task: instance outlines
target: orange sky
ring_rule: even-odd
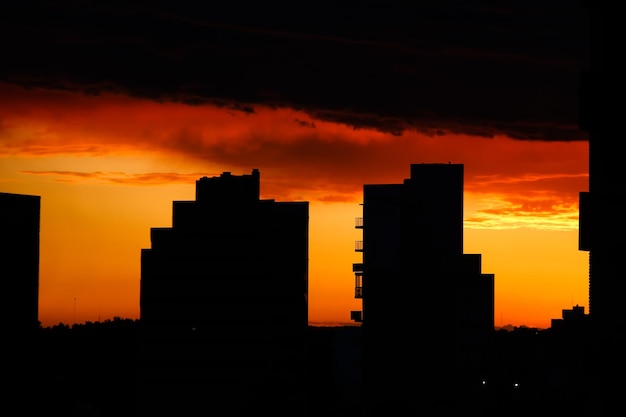
[[[257,168],[261,171],[261,198],[310,202],[309,320],[311,324],[350,323],[350,310],[360,309],[360,301],[354,298],[353,262],[359,262],[362,254],[354,252],[354,242],[362,237],[353,220],[361,215],[362,184],[399,183],[410,176],[410,163],[450,162],[465,164],[464,253],[482,253],[483,272],[495,274],[495,325],[506,324],[549,327],[551,318],[561,318],[561,310],[577,304],[588,308],[588,254],[578,250],[578,192],[588,190],[588,142],[553,142],[476,137],[440,132],[435,137],[408,130],[399,136],[312,119],[309,115],[285,108],[256,108],[254,114],[207,105],[199,106],[158,102],[113,95],[85,96],[74,93],[21,88],[0,84],[0,192],[41,195],[40,320],[43,326],[108,319],[114,317],[139,318],[140,250],[150,247],[150,228],[171,226],[172,200],[194,200],[196,179],[229,171],[239,176]]]

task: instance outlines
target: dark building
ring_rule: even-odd
[[[601,43],[601,11],[595,7],[591,7],[591,55],[590,70],[582,74],[580,128],[589,132],[589,191],[580,193],[579,223],[579,250],[589,251],[589,312],[595,324],[604,326],[606,331],[623,327],[626,319],[623,307],[624,299],[626,295],[626,272],[622,258],[626,250],[626,228],[621,218],[626,207],[626,171],[623,167],[622,153],[617,150],[613,132],[604,113],[605,100],[604,93],[609,85],[610,72],[605,71]]]
[[[583,306],[576,305],[569,309],[562,309],[562,317],[559,319],[551,319],[551,329],[557,331],[565,329],[568,330],[575,330],[586,331],[589,325],[589,315],[585,314]]]
[[[17,409],[24,406],[24,398],[33,392],[35,370],[33,349],[37,348],[36,337],[39,329],[38,312],[40,244],[40,196],[5,193],[0,193],[0,268],[4,294],[1,311],[3,322],[3,358],[2,362],[3,378],[6,383],[3,392],[3,406],[7,409]]]
[[[411,164],[410,169],[411,177],[400,184],[364,184],[363,217],[357,219],[356,228],[363,228],[363,240],[357,242],[356,250],[363,252],[363,263],[352,265],[356,276],[356,298],[362,298],[362,312],[352,312],[353,318],[362,322],[364,346],[363,361],[365,409],[373,415],[400,415],[396,413],[452,410],[461,405],[462,398],[470,399],[474,384],[482,380],[482,358],[494,328],[494,275],[481,273],[481,254],[463,254],[463,164]]]
[[[624,260],[626,249],[626,226],[623,219],[626,203],[626,171],[624,167],[621,141],[615,137],[621,129],[619,118],[611,117],[615,104],[607,98],[615,86],[620,85],[623,74],[619,69],[619,61],[614,59],[615,49],[607,48],[621,31],[617,26],[604,27],[604,18],[618,15],[605,3],[584,1],[582,5],[588,9],[590,18],[590,69],[583,73],[581,79],[580,118],[580,128],[588,132],[589,148],[589,190],[580,194],[579,219],[579,249],[589,252],[589,314],[592,328],[593,362],[594,378],[600,382],[593,385],[598,389],[595,393],[596,409],[612,410],[616,407],[621,407],[623,394],[626,385],[621,378],[608,379],[604,376],[609,369],[617,376],[626,372],[626,311],[624,307],[626,296],[626,270]],[[609,60],[606,59],[605,51],[609,51]]]
[[[39,328],[38,313],[40,241],[40,208],[41,200],[40,196],[5,193],[0,193],[0,219],[2,219],[0,245],[0,262],[3,280],[3,290],[5,294],[5,300],[2,304],[2,315],[5,319],[4,329],[14,334],[34,333]]]
[[[225,172],[218,177],[203,177],[196,181],[196,201],[174,201],[172,227],[151,229],[151,249],[141,249],[140,317],[142,329],[142,364],[140,378],[140,409],[145,415],[168,411],[170,415],[242,415],[271,409],[271,415],[304,415],[306,395],[306,335],[308,324],[308,238],[309,202],[277,202],[271,199],[260,199],[260,174],[256,168],[251,174],[238,176]]]

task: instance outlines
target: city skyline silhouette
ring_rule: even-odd
[[[308,325],[306,304],[308,251],[308,202],[279,202],[259,198],[259,170],[239,176],[229,173],[197,179],[195,201],[173,201],[173,227],[152,229],[152,248],[142,250],[142,317],[137,321],[120,318],[70,327],[61,325],[10,336],[20,346],[37,345],[46,358],[55,353],[72,365],[60,369],[53,359],[34,374],[48,379],[57,374],[68,388],[80,380],[124,377],[124,383],[107,402],[105,390],[75,389],[77,394],[66,399],[60,392],[52,396],[43,385],[43,399],[33,407],[38,410],[70,408],[80,415],[92,412],[116,415],[153,415],[156,410],[191,416],[203,411],[238,417],[257,411],[304,416],[333,409],[340,415],[377,415],[426,411],[444,415],[463,409],[491,416],[507,411],[519,416],[537,407],[552,411],[598,410],[614,401],[592,383],[598,356],[607,353],[605,344],[616,340],[602,336],[605,327],[596,320],[586,321],[583,309],[565,310],[559,326],[539,332],[533,329],[496,332],[493,313],[494,275],[481,273],[481,255],[462,253],[463,168],[461,164],[411,164],[411,176],[401,184],[364,185],[363,229],[363,262],[354,271],[361,274],[363,308],[360,327],[315,328]],[[442,323],[415,322],[416,313],[426,314],[447,301],[435,295],[451,285],[456,289],[446,308],[452,310]],[[310,382],[326,380],[328,400],[320,401],[307,395]],[[70,359],[73,346],[103,354]],[[421,298],[411,309],[397,302],[399,289],[407,298]],[[11,195],[4,207],[21,204],[24,196]],[[421,377],[410,380],[396,377],[399,370]],[[19,373],[10,377],[23,382],[18,387],[33,383]],[[38,223],[38,210],[30,210],[31,226]],[[23,351],[13,351],[14,358],[28,361]],[[423,378],[433,382],[424,387]],[[107,357],[110,349],[119,353]],[[609,356],[612,365],[618,357]]]
[[[372,416],[426,412],[439,416],[463,410],[479,415],[573,414],[605,415],[620,407],[626,344],[623,315],[622,228],[617,216],[626,201],[624,180],[600,93],[615,79],[605,69],[602,23],[607,9],[587,3],[466,8],[461,2],[415,5],[390,4],[377,13],[362,7],[350,19],[336,18],[350,10],[339,8],[322,20],[323,5],[309,16],[279,21],[266,9],[175,5],[75,8],[73,25],[63,25],[68,3],[43,2],[33,13],[19,5],[10,6],[1,21],[4,34],[17,34],[21,42],[6,47],[9,64],[0,70],[1,148],[4,156],[2,204],[11,232],[2,255],[27,272],[13,293],[26,309],[8,330],[10,370],[9,407],[78,415],[143,415],[166,409],[186,416],[202,410],[230,416],[262,411],[286,415]],[[188,277],[220,277],[226,257],[235,260],[239,278],[280,276],[275,268],[250,270],[250,257],[294,250],[284,229],[279,252],[272,245],[219,244],[264,228],[243,208],[250,200],[280,204],[307,203],[306,283],[292,303],[290,267],[275,297],[261,284],[240,300],[232,281],[217,291]],[[421,183],[423,195],[399,192],[401,178],[406,189],[419,190],[419,166],[465,171],[443,187],[435,187],[433,177]],[[235,187],[227,193],[217,185],[250,170],[268,179],[251,188]],[[215,180],[210,190],[235,203],[216,210],[200,192],[202,180]],[[213,251],[217,255],[212,270],[197,262]],[[266,321],[247,320],[259,304]],[[29,226],[28,249],[15,238]],[[119,25],[116,34],[97,27],[105,21]],[[279,317],[296,319],[291,334]],[[39,399],[27,405],[18,400],[28,393]],[[310,317],[333,318],[330,328]],[[39,268],[36,292],[33,284],[35,257]],[[158,36],[153,27],[169,28],[169,35]],[[23,261],[10,253],[14,249],[27,254]],[[20,210],[18,200],[38,203]],[[182,185],[196,183],[196,196]],[[241,314],[224,315],[234,305]],[[431,296],[415,301],[420,290]],[[395,26],[381,23],[395,16]],[[203,219],[201,207],[213,214]]]
[[[416,161],[464,163],[466,170],[466,251],[484,253],[486,268],[501,277],[495,305],[497,324],[547,328],[564,306],[587,305],[586,254],[578,252],[578,193],[588,189],[587,132],[578,128],[579,77],[589,64],[589,10],[581,5],[558,2],[479,8],[457,2],[425,4],[391,4],[376,11],[324,3],[307,15],[293,15],[293,24],[256,5],[239,9],[225,3],[210,10],[201,5],[108,6],[100,9],[46,1],[30,11],[17,4],[6,8],[1,27],[9,41],[1,74],[2,153],[7,158],[0,168],[5,192],[39,195],[43,198],[40,310],[44,325],[91,321],[118,316],[138,318],[139,270],[134,252],[149,244],[149,227],[170,225],[169,201],[193,199],[193,180],[227,171],[246,172],[256,167],[264,171],[263,190],[278,200],[309,200],[313,219],[311,242],[311,322],[321,325],[351,323],[344,306],[357,310],[359,304],[352,298],[353,220],[360,211],[362,183],[391,183],[405,174],[402,168]]]

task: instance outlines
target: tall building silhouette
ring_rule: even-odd
[[[268,409],[277,415],[299,415],[303,409],[306,396],[306,333],[308,325],[308,240],[309,202],[277,202],[272,199],[260,199],[260,172],[255,168],[252,173],[239,176],[226,172],[217,177],[203,177],[196,181],[196,201],[174,201],[172,227],[151,229],[151,248],[141,250],[140,318],[142,329],[142,365],[140,379],[140,409],[145,415],[167,411],[175,415],[243,415]]]
[[[608,61],[612,65],[606,66],[604,34],[619,33],[607,31],[603,28],[604,18],[612,12],[607,3],[584,1],[582,5],[588,9],[590,18],[590,63],[588,71],[583,72],[581,79],[580,114],[580,128],[588,132],[589,148],[589,190],[580,193],[579,218],[579,250],[589,251],[589,314],[593,331],[593,366],[599,383],[594,385],[597,389],[597,409],[608,411],[623,406],[622,399],[626,383],[622,382],[623,378],[605,378],[609,369],[616,375],[622,375],[626,370],[626,272],[623,259],[626,248],[626,227],[622,218],[626,207],[626,172],[624,168],[621,141],[615,139],[621,129],[616,119],[608,116],[612,112],[607,96],[613,86],[619,85],[622,74],[618,72],[617,61]]]
[[[601,40],[601,11],[595,7],[590,7],[591,25],[591,41],[590,70],[582,73],[580,127],[589,133],[589,191],[580,193],[579,223],[579,250],[589,251],[589,313],[595,323],[605,325],[607,329],[622,327],[626,318],[623,307],[626,294],[626,276],[621,258],[626,250],[626,228],[620,218],[626,206],[626,171],[623,167],[622,156],[613,137],[613,132],[608,129],[607,121],[603,111],[605,102],[604,93],[608,84],[608,76],[604,68]]]
[[[0,218],[2,222],[2,233],[0,239],[0,264],[3,280],[3,291],[9,299],[2,303],[2,317],[6,318],[4,328],[12,334],[24,335],[33,333],[39,328],[38,313],[40,241],[40,210],[41,200],[40,196],[7,193],[0,193]]]
[[[24,407],[23,398],[33,392],[33,359],[38,355],[33,355],[33,350],[37,345],[37,333],[39,328],[38,313],[40,245],[40,196],[6,193],[0,193],[0,275],[2,279],[4,298],[0,309],[3,320],[3,358],[2,362],[3,377],[6,382],[3,392],[3,406],[7,409],[18,409]]]
[[[355,296],[362,299],[362,312],[352,312],[353,319],[361,321],[364,341],[363,364],[365,409],[373,416],[446,409],[454,410],[464,396],[469,400],[473,385],[482,380],[482,359],[494,328],[494,275],[481,273],[481,254],[463,254],[463,164],[410,164],[410,178],[399,184],[365,184],[363,191],[363,218],[357,218],[356,227],[363,230],[363,241],[357,241],[356,250],[362,252],[362,263],[352,265],[356,278]]]

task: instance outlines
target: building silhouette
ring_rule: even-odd
[[[3,278],[3,291],[12,301],[6,300],[2,304],[2,317],[7,318],[4,328],[14,334],[24,335],[33,333],[39,328],[38,313],[40,239],[40,210],[41,200],[40,196],[7,193],[0,193],[0,219],[2,219],[2,233],[0,239],[0,266]]]
[[[352,318],[363,323],[363,366],[365,409],[372,415],[400,415],[395,413],[453,410],[465,400],[471,401],[473,386],[483,380],[483,357],[494,329],[494,275],[481,273],[481,254],[463,254],[463,164],[410,164],[410,178],[399,184],[365,184],[363,191],[363,218],[357,218],[356,227],[363,230],[363,240],[356,242],[356,250],[362,252],[362,263],[353,265],[356,282],[355,296],[362,299],[362,311],[352,311]]]
[[[626,205],[626,172],[623,168],[621,153],[616,149],[616,144],[603,111],[605,101],[604,96],[610,75],[604,70],[600,34],[601,29],[600,12],[596,7],[590,7],[591,25],[591,41],[590,70],[582,73],[580,127],[589,133],[589,190],[580,194],[579,219],[579,250],[589,251],[589,313],[596,325],[604,327],[604,332],[623,327],[626,316],[622,307],[626,293],[626,276],[621,258],[626,248],[626,228],[620,218]]]
[[[40,196],[8,193],[0,193],[0,219],[1,223],[0,244],[0,275],[2,279],[4,297],[1,309],[3,321],[3,358],[2,363],[3,377],[6,382],[3,392],[3,407],[14,410],[23,406],[23,399],[32,392],[34,367],[33,363],[35,356],[33,352],[37,345],[37,333],[39,329],[38,312],[40,241]]]
[[[140,371],[140,411],[145,415],[169,411],[172,415],[213,414],[222,416],[243,415],[262,410],[271,410],[272,414],[296,416],[304,412],[306,397],[306,333],[308,325],[308,238],[309,202],[277,202],[272,199],[260,199],[260,172],[255,168],[251,174],[237,176],[225,171],[218,177],[203,177],[196,181],[196,201],[174,201],[172,227],[151,229],[151,248],[141,251],[140,319],[142,328],[142,365]]]
[[[562,309],[562,317],[558,319],[555,318],[551,319],[551,324],[550,328],[557,331],[562,330],[579,331],[582,333],[588,331],[589,321],[589,315],[585,314],[583,306],[576,305],[569,309]]]
[[[588,132],[589,150],[589,190],[580,193],[579,208],[579,249],[589,253],[589,313],[592,329],[592,368],[595,372],[591,377],[599,381],[594,387],[595,407],[598,412],[607,412],[623,405],[622,398],[626,385],[621,378],[608,380],[605,376],[608,369],[621,376],[626,370],[626,311],[624,307],[626,294],[626,272],[623,259],[626,248],[626,227],[623,220],[624,210],[626,206],[626,172],[624,168],[620,142],[615,136],[620,128],[617,124],[617,120],[610,116],[612,103],[606,98],[613,86],[619,85],[618,77],[622,77],[615,60],[607,61],[605,57],[606,43],[604,37],[614,32],[606,31],[603,27],[605,17],[610,15],[607,4],[585,1],[582,6],[588,8],[590,19],[590,63],[588,71],[583,72],[581,79],[580,114],[580,128]]]

